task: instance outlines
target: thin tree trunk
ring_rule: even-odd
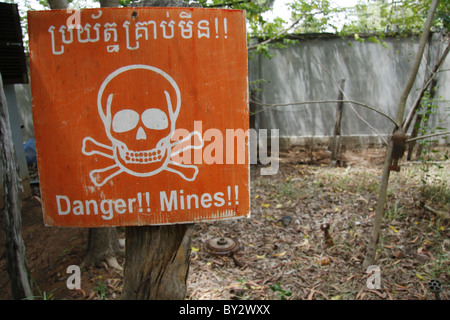
[[[337,108],[336,113],[334,133],[332,142],[331,151],[332,152],[331,156],[330,167],[336,167],[338,162],[338,156],[340,147],[341,129],[341,123],[343,107],[344,103],[342,102],[343,98],[343,91],[345,84],[345,79],[341,79],[339,84],[340,90],[339,89],[338,99]]]
[[[382,180],[379,187],[378,200],[373,224],[370,238],[365,257],[362,266],[364,270],[375,263],[375,259],[381,227],[382,218],[384,215],[385,204],[390,172],[390,167],[392,160],[393,143],[391,139],[387,150],[382,175]],[[407,82],[398,103],[396,122],[399,124],[403,122],[404,112],[405,112],[406,102],[417,75],[418,70],[420,65],[425,47],[429,36],[433,18],[439,0],[433,0],[430,6],[422,35],[420,39],[418,50]],[[395,128],[396,131],[399,128]]]
[[[249,127],[252,129],[256,129],[256,115],[254,114],[256,110],[256,104],[254,103],[255,99],[255,94],[256,93],[252,92],[250,93],[251,97],[249,105],[249,111],[250,115],[249,120]]]
[[[391,140],[388,146],[386,153],[385,160],[383,168],[382,180],[379,187],[379,192],[377,201],[377,205],[373,222],[371,235],[367,249],[365,258],[362,266],[365,271],[370,265],[374,265],[381,227],[382,219],[383,217],[387,194],[387,189],[389,180],[391,161],[392,163],[392,155],[393,145]]]
[[[32,298],[32,294],[27,263],[25,245],[22,236],[21,207],[21,201],[22,187],[19,170],[13,143],[6,99],[3,88],[2,77],[0,73],[0,146],[1,164],[3,176],[4,208],[4,215],[3,220],[5,236],[6,263],[11,285],[12,295],[14,299]]]
[[[48,3],[51,9],[66,9],[68,8],[68,4],[67,0],[48,0]]]
[[[120,5],[119,0],[100,0],[100,3],[101,7],[118,7]]]

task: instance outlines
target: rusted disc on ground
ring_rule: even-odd
[[[238,241],[234,239],[226,237],[217,237],[206,241],[205,245],[207,250],[212,254],[217,255],[231,255],[238,251],[240,247],[240,245]]]

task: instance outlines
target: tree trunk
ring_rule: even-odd
[[[392,156],[393,144],[391,139],[388,146],[386,153],[382,176],[382,180],[379,187],[379,192],[377,201],[377,205],[373,222],[371,235],[367,249],[365,258],[362,266],[364,271],[371,265],[375,264],[376,251],[378,246],[379,236],[380,235],[382,219],[384,214],[384,209],[386,201],[387,193],[388,181],[389,183],[390,168],[392,160]]]
[[[254,113],[256,110],[256,104],[254,103],[255,99],[255,93],[251,91],[250,95],[251,99],[250,97],[251,102],[250,100],[249,104],[249,114],[250,112],[249,121],[249,128],[252,129],[256,129],[256,116]]]
[[[112,227],[108,227],[104,228],[89,228],[87,254],[83,261],[82,267],[89,266],[102,266],[105,261],[108,266],[121,270],[122,268],[118,263],[116,257],[120,252],[116,228]]]
[[[189,258],[191,247],[191,238],[193,230],[193,224],[177,224],[179,225],[156,226],[130,227],[126,227],[126,250],[124,280],[122,299],[157,300],[155,299],[168,300],[181,300],[185,298],[187,288],[186,284],[189,268]]]
[[[100,0],[100,3],[101,7],[118,7],[120,5],[119,0]]]
[[[68,8],[68,4],[67,0],[48,0],[48,3],[51,9],[66,9]]]
[[[339,101],[337,104],[337,108],[335,122],[334,134],[331,147],[331,153],[332,151],[330,165],[332,167],[336,167],[338,163],[338,156],[340,147],[341,129],[341,123],[343,107],[344,103]],[[343,91],[345,84],[345,79],[341,79],[339,84],[339,88],[340,88],[338,96],[338,100],[341,101],[344,99]]]
[[[366,255],[362,265],[364,271],[365,270],[375,263],[375,259],[380,233],[382,218],[384,214],[387,190],[389,180],[390,170],[392,159],[393,143],[391,138],[386,154],[382,175],[382,180],[379,189],[377,204],[372,230],[368,246],[367,245]],[[431,25],[438,2],[438,0],[433,0],[430,6],[422,35],[420,39],[418,50],[408,79],[399,101],[397,112],[396,123],[401,124],[403,120],[407,99],[416,78],[423,54],[430,32]]]
[[[3,88],[2,78],[0,73],[0,146],[1,164],[3,176],[4,208],[4,215],[3,220],[5,236],[6,263],[11,285],[12,295],[14,299],[32,298],[32,294],[29,276],[29,270],[27,265],[25,245],[22,237],[21,206],[21,201],[22,187],[17,160],[15,154],[11,131],[8,111],[6,99]]]
[[[179,300],[185,298],[187,287],[186,282],[188,274],[190,261],[189,257],[191,248],[191,238],[193,230],[193,224],[177,224],[175,225],[132,227],[126,227],[126,251],[124,271],[124,281],[122,299],[127,300],[131,299],[148,300],[162,299],[167,300]],[[169,6],[176,7],[187,6],[186,2],[179,0],[162,1],[158,0],[150,0],[134,4],[134,6]]]

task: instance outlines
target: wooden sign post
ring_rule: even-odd
[[[51,226],[94,227],[161,225],[244,217],[249,215],[248,88],[245,13],[241,11],[194,8],[102,8],[77,11],[58,10],[29,12],[31,85],[38,166],[45,223]]]

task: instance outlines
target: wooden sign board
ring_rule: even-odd
[[[194,8],[101,8],[103,9],[37,11],[28,13],[33,111],[39,175],[45,224],[53,226],[88,227],[169,224],[244,217],[249,215],[248,89],[245,15],[244,11]]]

